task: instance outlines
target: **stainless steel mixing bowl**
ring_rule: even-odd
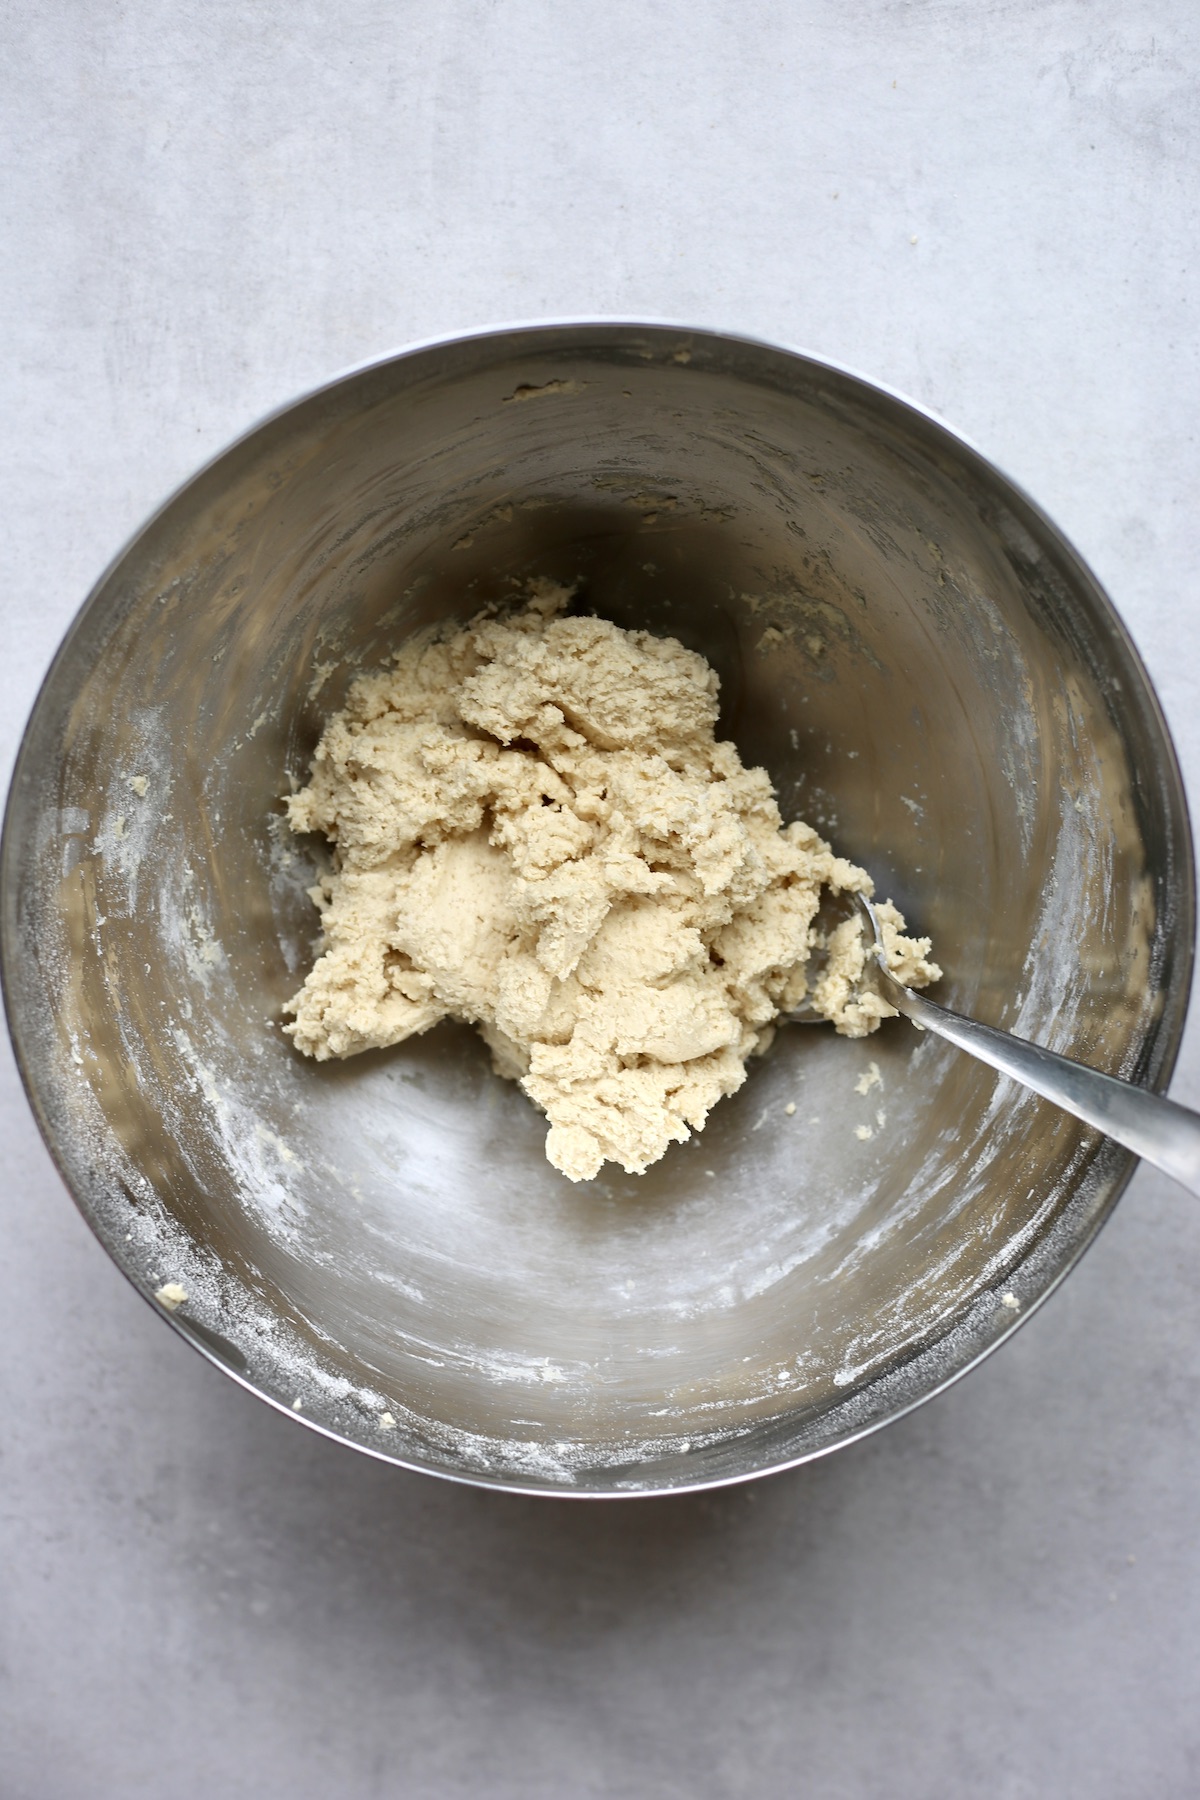
[[[180,490],[102,577],[61,649],[31,719],[10,798],[3,863],[3,960],[13,1037],[41,1128],[81,1208],[113,1258],[147,1296],[171,1281],[187,1290],[173,1326],[251,1390],[345,1442],[411,1467],[523,1491],[606,1495],[674,1490],[736,1479],[825,1453],[925,1399],[993,1347],[1075,1261],[1115,1202],[1133,1160],[1065,1116],[898,1020],[861,1045],[816,1029],[785,1031],[703,1133],[639,1179],[616,1173],[573,1187],[544,1161],[542,1120],[465,1027],[444,1026],[391,1052],[320,1067],[293,1054],[278,1022],[312,955],[314,863],[283,826],[281,803],[352,677],[431,622],[465,618],[534,573],[579,581],[587,609],[678,637],[710,658],[722,678],[723,730],[776,781],[784,813],[815,822],[936,940],[947,1003],[1125,1076],[1164,1086],[1185,1017],[1193,938],[1193,869],[1181,782],[1159,708],[1129,639],[1096,582],[1048,520],[979,454],[915,407],[837,368],[760,342],[660,326],[571,323],[491,332],[419,348],[347,375],[263,422]]]

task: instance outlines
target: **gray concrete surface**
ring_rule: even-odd
[[[661,314],[794,340],[908,390],[971,434],[1050,508],[1111,588],[1158,682],[1194,796],[1200,792],[1199,322],[1200,16],[1191,0],[617,0],[587,8],[537,0],[215,0],[11,1],[3,8],[4,170],[0,751],[7,769],[42,670],[87,585],[159,496],[262,410],[343,365],[424,334],[548,312]],[[599,1508],[493,1497],[395,1473],[333,1448],[240,1394],[153,1319],[92,1242],[51,1169],[4,1053],[0,1207],[1,1796],[6,1800],[270,1800],[810,1797],[820,1800],[1181,1800],[1200,1793],[1200,1207],[1144,1171],[1078,1273],[998,1357],[944,1397],[877,1438],[810,1470],[717,1496]],[[1200,1105],[1200,1033],[1193,1027],[1173,1092]]]

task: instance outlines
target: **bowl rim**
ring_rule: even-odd
[[[24,1092],[52,1162],[76,1207],[111,1260],[146,1304],[205,1359],[255,1398],[312,1432],[386,1464],[460,1485],[527,1497],[599,1501],[669,1497],[724,1488],[801,1467],[869,1437],[947,1390],[996,1351],[1049,1299],[1095,1241],[1136,1172],[1139,1159],[1103,1138],[1075,1192],[1010,1276],[1005,1286],[1023,1288],[1020,1276],[1049,1248],[1090,1188],[1108,1190],[1072,1227],[1068,1250],[997,1331],[939,1378],[825,1442],[741,1471],[650,1486],[631,1481],[611,1488],[574,1487],[451,1468],[367,1444],[291,1407],[233,1366],[197,1324],[159,1305],[133,1270],[124,1266],[101,1232],[86,1197],[68,1174],[47,1109],[40,1099],[16,1015],[10,960],[16,933],[10,927],[18,886],[16,813],[34,724],[78,632],[120,566],[180,499],[265,428],[364,375],[429,354],[491,339],[526,340],[533,350],[545,339],[565,331],[644,331],[715,342],[784,356],[841,378],[913,415],[1024,510],[1052,545],[1073,579],[1097,601],[1122,657],[1140,682],[1142,704],[1160,743],[1161,771],[1181,826],[1179,942],[1174,947],[1181,992],[1174,1018],[1158,1041],[1153,1091],[1165,1093],[1175,1068],[1183,1037],[1196,963],[1196,857],[1190,810],[1179,757],[1161,700],[1136,644],[1111,596],[1067,535],[1019,481],[941,414],[888,382],[784,339],[666,316],[590,313],[528,317],[428,335],[347,365],[260,414],[176,484],[129,534],[96,577],[65,630],[35,692],[14,759],[0,830],[0,985],[8,1031]],[[964,1320],[868,1384],[865,1392],[877,1392],[945,1347]]]

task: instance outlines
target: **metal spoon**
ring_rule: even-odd
[[[924,997],[898,981],[890,972],[879,921],[873,905],[860,894],[852,896],[868,925],[867,970],[877,993],[919,1027],[930,1030],[1090,1124],[1200,1196],[1200,1114],[1156,1094],[1023,1040],[999,1029],[968,1019]],[[800,1010],[791,1018],[810,1019],[816,1015]]]

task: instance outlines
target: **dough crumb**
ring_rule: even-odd
[[[1000,1304],[1007,1309],[1016,1311],[1020,1309],[1020,1302],[1017,1296],[1009,1290],[1001,1296]]]
[[[499,1074],[515,1080],[548,1117],[547,1158],[572,1180],[592,1179],[607,1160],[638,1174],[703,1126],[713,1104],[743,1085],[748,1057],[769,1047],[776,1017],[805,999],[844,1036],[864,1037],[895,1010],[863,983],[866,949],[857,915],[822,935],[816,919],[822,891],[873,894],[872,880],[800,820],[784,825],[767,772],[744,767],[733,743],[717,741],[718,677],[703,658],[674,641],[588,617],[563,617],[572,590],[537,580],[517,612],[484,611],[456,634],[424,634],[403,647],[385,670],[359,679],[318,743],[308,786],[286,802],[293,831],[322,832],[334,843],[335,872],[311,891],[324,931],[319,961],[285,1009],[296,1048],[320,1061],[399,1043],[450,1016],[479,1026]],[[920,987],[937,978],[927,939],[906,938],[901,914],[886,901],[878,907],[891,964],[902,981]],[[808,958],[818,942],[828,953],[810,988]]]
[[[396,1425],[396,1421],[391,1412],[385,1410],[379,1416],[379,1422],[381,1429],[390,1430],[394,1429]]]
[[[187,1292],[183,1286],[177,1282],[166,1282],[155,1291],[154,1297],[166,1310],[174,1312],[189,1299]]]
[[[859,1075],[855,1083],[855,1090],[859,1095],[864,1096],[868,1094],[874,1086],[882,1086],[882,1079],[878,1064],[874,1059],[869,1064],[868,1069]]]
[[[872,1139],[874,1134],[873,1128],[867,1124],[860,1124],[855,1129],[855,1137],[861,1141],[868,1141]]]
[[[785,1114],[790,1117],[794,1115],[797,1109],[795,1102],[789,1102],[785,1107]]]

